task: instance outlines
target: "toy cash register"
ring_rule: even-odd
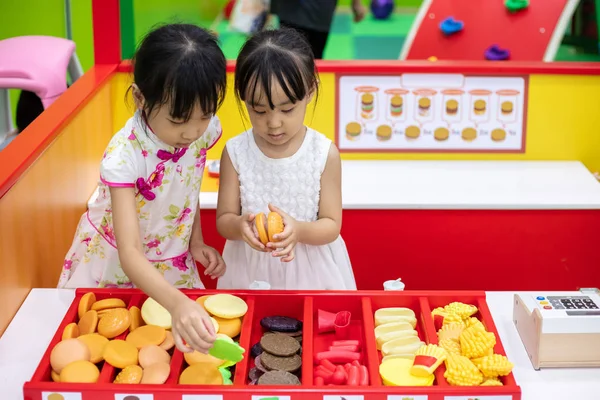
[[[600,367],[600,296],[597,289],[591,289],[577,292],[519,293],[514,296],[513,320],[523,343],[535,369],[550,367]]]

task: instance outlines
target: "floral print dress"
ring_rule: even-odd
[[[81,217],[73,243],[67,254],[58,284],[58,288],[95,287],[128,288],[134,286],[121,268],[113,229],[110,187],[128,187],[135,188],[139,228],[145,256],[173,286],[181,288],[203,288],[195,263],[189,251],[189,244],[194,219],[199,209],[199,197],[207,150],[217,142],[222,132],[219,119],[215,116],[211,121],[204,135],[187,148],[178,149],[161,142],[145,123],[141,113],[137,112],[111,140],[103,156],[100,168],[99,195],[88,206],[87,212]]]

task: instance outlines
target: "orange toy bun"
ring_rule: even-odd
[[[259,237],[259,239],[265,246],[269,242],[275,242],[274,235],[281,233],[284,229],[283,218],[278,213],[274,212],[269,212],[267,218],[264,213],[260,213],[256,215],[255,219],[255,223]]]
[[[274,235],[282,233],[284,229],[283,219],[280,214],[271,211],[268,215],[268,222],[267,220],[268,228],[268,238],[271,243],[277,241],[273,237]]]
[[[264,244],[266,246],[269,240],[267,232],[267,223],[266,218],[264,213],[260,213],[256,215],[255,219],[255,223],[259,237],[260,242]]]

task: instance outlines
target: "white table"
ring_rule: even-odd
[[[414,161],[344,160],[342,164],[342,197],[344,209],[600,209],[600,184],[580,161]],[[216,209],[218,196],[216,192],[200,192],[200,206],[204,209]],[[90,200],[98,196],[96,191]]]
[[[0,386],[2,400],[23,400],[22,389],[24,382],[30,379],[51,339],[74,297],[74,290],[46,289],[33,289],[8,328],[0,339]],[[534,371],[512,321],[513,292],[487,292],[487,301],[508,357],[515,365],[514,372],[517,382],[522,387],[522,400],[562,400],[566,399],[587,400],[598,400],[600,391],[600,369],[558,369]]]

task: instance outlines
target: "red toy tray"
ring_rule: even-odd
[[[129,307],[136,306],[141,307],[147,296],[136,289],[77,289],[75,298],[30,381],[24,384],[24,400],[263,400],[404,400],[468,400],[472,399],[521,400],[521,391],[512,374],[503,378],[503,387],[451,387],[444,378],[444,364],[436,370],[434,386],[425,387],[404,387],[384,386],[378,371],[381,356],[376,346],[374,331],[374,314],[377,309],[387,307],[408,307],[414,310],[418,320],[416,329],[425,343],[438,343],[431,309],[456,301],[477,305],[479,311],[477,316],[490,332],[495,332],[497,339],[494,353],[506,355],[485,300],[485,292],[447,292],[425,291],[386,292],[380,291],[331,292],[235,291],[228,292],[244,299],[248,305],[248,311],[243,320],[239,342],[246,350],[245,358],[236,366],[232,386],[178,385],[178,379],[186,364],[182,353],[174,348],[171,363],[171,374],[164,385],[125,385],[112,383],[118,371],[107,363],[102,364],[99,381],[93,384],[54,383],[51,378],[50,351],[60,340],[66,325],[77,320],[77,309],[80,298],[88,291],[94,291],[98,300],[105,298],[121,298]],[[248,373],[254,362],[250,354],[250,347],[260,339],[262,332],[260,321],[264,316],[283,315],[303,320],[301,386],[258,386],[249,384]],[[349,311],[353,314],[347,339],[359,339],[362,343],[362,364],[366,365],[369,373],[369,386],[315,386],[313,379],[313,354],[326,348],[335,334],[318,334],[317,329],[317,315],[319,309],[330,312]],[[201,296],[218,292],[203,290],[183,290],[191,299]],[[116,339],[125,337],[126,333]]]

